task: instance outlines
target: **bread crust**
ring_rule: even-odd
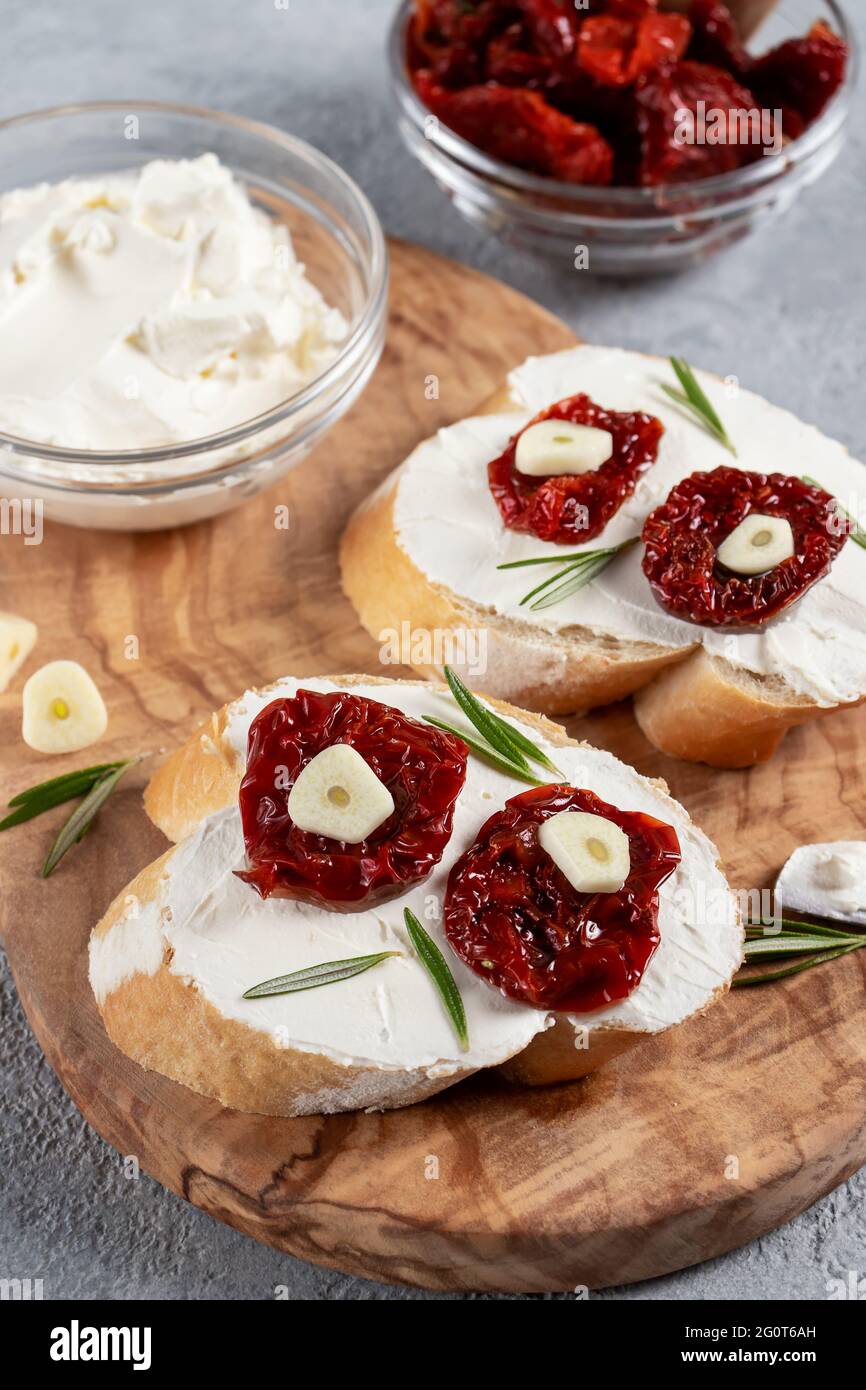
[[[401,464],[354,513],[342,538],[340,555],[343,588],[366,630],[377,640],[407,620],[412,630],[486,629],[487,637],[486,687],[490,692],[522,707],[555,715],[580,715],[590,709],[634,695],[635,715],[642,732],[656,748],[678,758],[722,768],[744,768],[771,757],[789,728],[846,706],[824,706],[799,693],[780,677],[761,679],[721,657],[711,657],[697,644],[676,649],[648,642],[626,641],[576,627],[554,631],[504,617],[461,598],[444,585],[432,584],[398,543],[394,514]],[[503,413],[520,409],[506,383],[482,404],[477,414]],[[429,679],[442,680],[440,667],[421,665],[412,667]]]
[[[278,1114],[318,1113],[324,1095],[336,1109],[387,1108],[411,1104],[464,1078],[469,1070],[431,1082],[424,1074],[388,1073],[379,1068],[347,1070],[316,1054],[276,1051],[263,1034],[225,1018],[164,967],[152,978],[137,976],[110,996],[101,1010],[111,1037],[129,1056],[233,1107]],[[228,705],[215,714],[155,772],[144,794],[149,817],[170,839],[181,840],[206,816],[225,808],[235,800],[244,768],[225,736]],[[654,1033],[599,1024],[589,1029],[568,1015],[561,1015],[554,1026],[536,1036],[524,1050],[497,1068],[509,1081],[526,1085],[545,1085],[580,1078]],[[498,711],[519,719],[556,745],[580,746],[558,723],[487,696]],[[117,918],[112,916],[130,893],[155,893],[150,875],[164,861],[157,861],[117,899],[96,932],[106,931]],[[196,1046],[178,1059],[173,1042],[193,1003]],[[354,674],[328,677],[340,686],[395,683],[392,679]],[[159,1046],[151,1036],[165,1017],[173,1024]],[[653,785],[668,795],[666,783],[654,778]],[[705,1007],[728,990],[725,984]],[[278,688],[272,685],[258,692],[265,695]]]
[[[740,671],[725,660],[700,649],[635,695],[634,714],[643,733],[654,745],[670,755],[687,760],[705,762],[719,768],[740,769],[770,759],[789,728],[842,707],[820,707],[785,686]]]
[[[397,1108],[418,1102],[472,1074],[476,1067],[432,1078],[421,1070],[343,1065],[324,1055],[286,1047],[274,1036],[224,1016],[197,988],[171,971],[168,946],[162,963],[152,976],[140,971],[126,979],[97,1003],[110,1039],[131,1059],[227,1106],[247,1112],[281,1116],[296,1116],[362,1109]],[[103,938],[125,917],[131,898],[137,901],[139,910],[157,900],[174,848],[146,868],[115,899],[92,935]]]

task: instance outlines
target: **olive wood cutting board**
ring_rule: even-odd
[[[231,1112],[124,1058],[106,1037],[86,980],[87,935],[116,892],[166,846],[140,805],[144,770],[121,785],[96,827],[46,882],[37,874],[49,840],[67,812],[60,808],[0,838],[0,927],[24,1007],[49,1061],[85,1117],[108,1142],[176,1193],[239,1230],[299,1257],[359,1275],[442,1290],[540,1291],[631,1282],[692,1264],[749,1241],[796,1215],[866,1162],[866,952],[776,985],[734,993],[700,1018],[632,1051],[581,1083],[536,1091],[512,1088],[494,1073],[478,1077],[407,1111],[286,1120]],[[471,411],[525,355],[559,349],[575,341],[560,322],[502,284],[411,245],[394,242],[391,327],[383,362],[362,400],[309,459],[273,489],[217,521],[160,534],[114,535],[48,526],[41,547],[7,536],[1,542],[2,606],[39,622],[40,642],[26,669],[58,656],[80,659],[95,676],[110,706],[110,738],[104,746],[60,760],[34,756],[19,739],[21,676],[0,700],[4,753],[3,798],[62,769],[146,749],[158,754],[184,739],[199,719],[244,689],[287,673],[380,672],[377,644],[363,633],[340,590],[335,548],[349,511],[421,437]],[[734,886],[768,886],[785,857],[802,841],[865,835],[866,749],[863,711],[839,714],[789,734],[776,760],[749,772],[720,772],[672,761],[648,747],[624,704],[572,723],[572,730],[663,778],[717,842]],[[288,506],[289,530],[274,528],[274,507]]]

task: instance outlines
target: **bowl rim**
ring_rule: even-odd
[[[269,410],[216,434],[197,437],[193,440],[132,450],[93,450],[51,445],[0,431],[0,449],[52,463],[96,466],[100,465],[141,467],[192,458],[242,443],[301,414],[340,381],[346,367],[363,343],[373,337],[386,309],[389,277],[389,257],[383,227],[368,196],[342,167],[311,144],[268,123],[229,112],[188,103],[128,98],[65,103],[13,115],[0,120],[0,135],[20,125],[110,111],[145,112],[203,120],[228,129],[236,129],[282,148],[331,178],[350,197],[359,212],[371,251],[364,254],[369,281],[366,300],[354,328],[340,347],[335,359],[307,385]]]
[[[860,42],[839,0],[819,0],[830,14],[847,46],[849,57],[844,81],[815,122],[777,153],[725,174],[647,188],[569,183],[531,173],[486,154],[440,122],[434,137],[426,136],[433,144],[473,174],[492,180],[514,191],[570,205],[558,209],[565,217],[589,209],[600,201],[619,210],[657,209],[660,223],[672,215],[666,199],[705,203],[730,193],[743,193],[782,175],[795,161],[815,153],[835,134],[846,118],[859,73]],[[405,33],[415,0],[400,0],[390,27],[387,46],[390,71],[399,102],[409,118],[420,128],[431,113],[421,100],[410,81],[405,60]],[[622,218],[595,213],[595,221],[622,226]],[[643,226],[652,226],[652,215],[640,218]]]

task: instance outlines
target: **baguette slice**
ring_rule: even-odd
[[[701,647],[701,629],[682,623],[679,637],[663,644],[651,639],[626,638],[575,623],[564,626],[528,621],[515,612],[502,613],[458,593],[440,579],[432,581],[401,542],[395,510],[401,479],[414,455],[384,480],[355,512],[342,538],[340,554],[343,587],[370,636],[383,643],[387,633],[440,633],[440,651],[469,684],[481,683],[488,692],[517,705],[552,715],[577,714],[633,695],[636,719],[650,743],[671,756],[724,768],[742,768],[770,758],[789,728],[838,709],[863,703],[866,693],[832,703],[799,690],[782,671],[756,672],[727,658],[727,644],[737,642],[735,635],[722,640],[722,653]],[[518,382],[511,379],[480,407],[478,416],[525,413],[541,404],[521,398]],[[482,676],[468,667],[460,645],[461,633],[484,632],[487,662]],[[559,372],[563,387],[557,398],[582,389],[580,362]],[[409,664],[426,679],[441,679],[442,662],[416,660],[411,646]],[[621,358],[652,364],[661,373],[668,368],[662,360],[628,352]],[[553,570],[518,570],[526,582],[550,576]],[[721,448],[712,465],[731,461]],[[538,361],[567,361],[569,352]],[[658,414],[665,414],[664,397],[659,394]],[[807,444],[823,438],[810,429]],[[496,557],[490,559],[490,577],[493,582]],[[773,418],[793,420],[780,410]],[[695,440],[677,442],[680,451]],[[609,543],[601,538],[585,548]],[[686,419],[686,428],[702,431]],[[824,440],[834,451],[841,447]]]
[[[547,1013],[507,999],[462,965],[445,941],[438,911],[450,867],[474,839],[484,820],[525,785],[470,756],[466,784],[455,809],[454,831],[442,863],[426,882],[372,913],[333,914],[277,898],[264,903],[230,872],[244,860],[236,798],[245,763],[246,734],[251,720],[271,699],[303,687],[359,690],[420,718],[426,712],[461,722],[449,695],[420,683],[341,675],[330,679],[286,680],[227,705],[158,769],[145,792],[147,814],[178,845],[144,871],[120,894],[92,935],[90,979],[109,1035],[133,1059],[235,1109],[286,1115],[405,1106],[433,1094],[483,1067],[508,1064],[508,1079],[539,1085],[583,1075],[648,1036],[703,1010],[726,989],[741,959],[742,934],[735,902],[718,867],[716,850],[659,782],[651,782],[607,753],[575,742],[549,720],[492,702],[555,757],[566,777],[629,809],[644,810],[676,825],[684,855],[681,866],[660,892],[662,943],[637,991],[622,1004],[585,1016]],[[462,1054],[431,983],[413,956],[401,925],[404,904],[420,915],[448,959],[467,1009],[471,1047]],[[390,949],[402,953],[350,981],[265,1001],[242,1001],[241,994],[251,985],[309,964]]]

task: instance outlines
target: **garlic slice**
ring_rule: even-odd
[[[630,855],[629,838],[619,826],[603,817],[587,812],[563,811],[544,821],[538,830],[538,843],[549,855],[576,891],[590,893],[602,892],[611,893],[622,889],[630,870]]]
[[[4,692],[34,647],[38,633],[37,626],[28,620],[7,612],[0,612],[0,692]]]
[[[97,741],[107,729],[108,716],[101,694],[87,671],[77,661],[57,660],[44,665],[27,680],[23,692],[23,715],[22,734],[25,742],[38,753],[57,754],[76,751]]]
[[[749,576],[767,572],[794,554],[794,539],[790,523],[786,518],[749,513],[717,548],[717,560],[726,568],[737,574]]]
[[[288,813],[299,829],[352,844],[361,843],[394,813],[393,796],[357,751],[349,744],[335,744],[321,751],[305,766],[292,786],[287,803]]]
[[[525,430],[518,439],[515,450],[515,466],[519,472],[529,476],[577,475],[597,469],[613,455],[613,436],[603,429],[551,419],[538,422]]]

